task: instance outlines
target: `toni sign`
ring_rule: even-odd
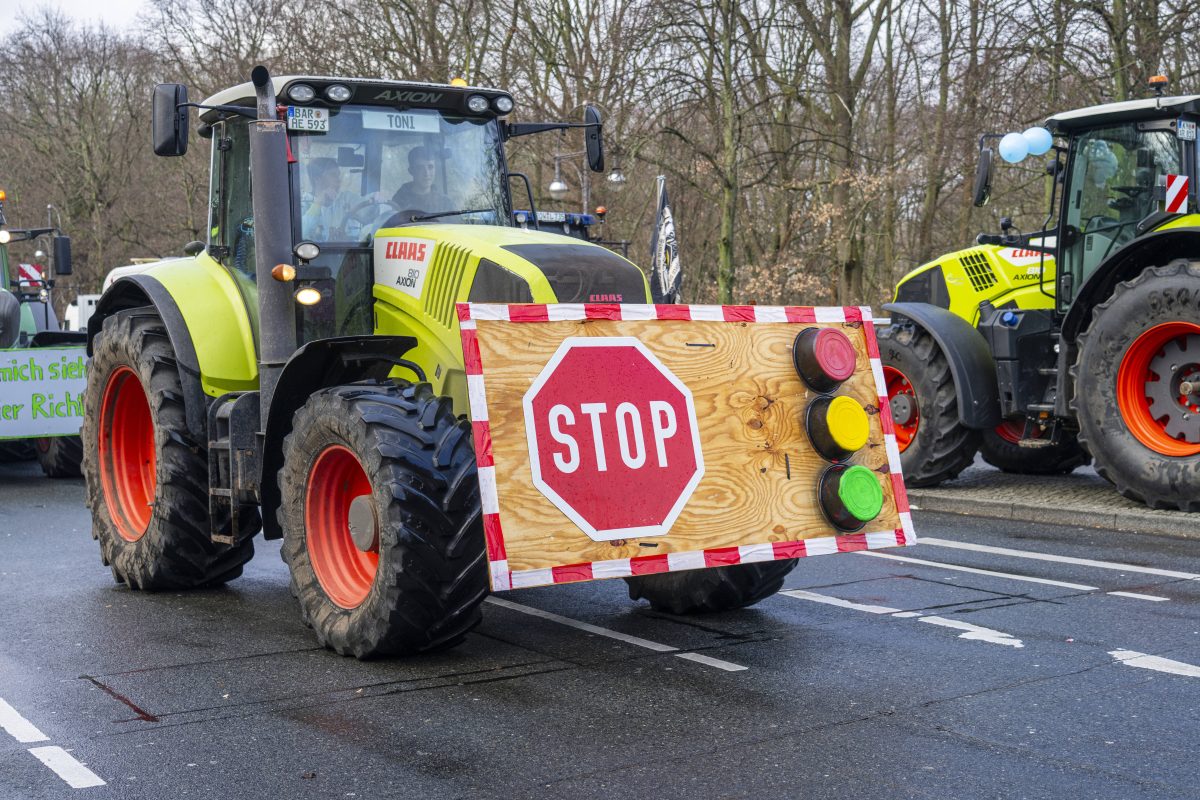
[[[533,482],[540,492],[594,541],[666,535],[704,474],[704,465],[692,392],[638,340],[631,337],[574,337],[564,340],[522,399]]]

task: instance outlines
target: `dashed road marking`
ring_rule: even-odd
[[[1188,580],[1200,580],[1200,574],[1140,566],[1115,562],[1056,555],[1045,553],[949,540],[933,537],[921,537],[918,544],[940,547],[975,551],[1035,560],[1058,562],[1111,570],[1155,575],[1165,577]]]
[[[917,612],[905,611],[885,606],[858,603],[830,596],[802,590],[787,590],[779,593],[785,596],[880,615],[887,615],[895,618],[908,619],[915,618],[920,622],[963,631],[958,638],[1018,648],[1025,647],[1022,641],[1004,632],[938,616],[922,615]]]
[[[731,672],[748,670],[747,667],[712,657],[689,652],[679,653],[679,648],[601,627],[541,609],[490,596],[486,602],[518,612],[534,616],[601,636],[624,642],[628,644],[662,653],[672,653],[681,658]]]
[[[1157,602],[1161,602],[1168,601],[1170,598],[1123,591],[1111,591],[1106,594],[1117,596],[1143,600]]]
[[[5,701],[0,697],[0,726],[20,743],[31,743],[50,740],[49,738]]]
[[[1091,586],[1067,582],[1021,575],[927,560],[872,551],[859,551],[858,555],[862,555],[910,563],[937,568],[1008,579],[1054,586],[1082,591],[1098,591],[1100,587]],[[921,543],[928,541],[922,538]]]
[[[1108,652],[1118,662],[1129,666],[1171,674],[1189,677],[1200,677],[1200,666],[1193,665],[1182,662],[1129,650],[1120,649]]]
[[[58,746],[45,746],[32,748],[28,751],[54,772],[72,788],[86,788],[106,785],[106,782],[80,762],[64,749]]]

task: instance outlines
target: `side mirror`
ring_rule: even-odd
[[[600,111],[596,107],[589,105],[585,107],[584,121],[589,127],[585,127],[585,144],[589,168],[594,172],[603,172],[605,168],[602,141],[602,123]]]
[[[154,87],[152,102],[152,136],[154,154],[161,156],[182,156],[187,152],[188,142],[188,98],[186,86],[179,84],[159,84]]]
[[[976,172],[974,186],[974,206],[979,207],[986,205],[990,197],[992,179],[993,149],[984,146],[980,151],[980,156]]]
[[[69,276],[72,272],[71,239],[65,235],[58,235],[53,237],[53,267],[55,276]]]

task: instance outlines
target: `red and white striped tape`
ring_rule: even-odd
[[[1166,178],[1165,213],[1183,213],[1186,209],[1186,204],[1188,195],[1189,177],[1185,175],[1167,175]]]
[[[18,266],[18,281],[22,284],[35,284],[44,281],[44,276],[40,270],[36,265],[21,262]]]
[[[469,394],[469,404],[480,485],[483,520],[493,591],[597,579],[635,576],[656,573],[916,544],[910,508],[901,473],[899,449],[895,437],[870,307],[740,306],[588,304],[491,304],[459,303],[457,308]],[[590,319],[716,321],[759,323],[862,323],[878,399],[890,477],[901,526],[893,530],[871,532],[582,563],[515,572],[509,569],[500,515],[483,367],[478,343],[476,321],[483,320],[531,323]]]

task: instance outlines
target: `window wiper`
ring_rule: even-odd
[[[408,221],[413,222],[425,221],[439,218],[447,216],[479,213],[494,212],[494,208],[488,208],[445,211],[421,215],[411,215]]]

